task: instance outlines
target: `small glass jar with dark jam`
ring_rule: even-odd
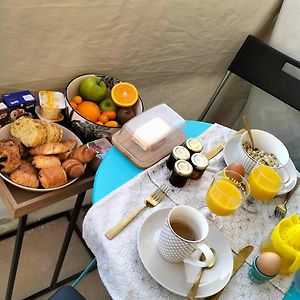
[[[188,138],[190,139],[187,139],[184,146],[189,150],[190,154],[191,155],[195,153],[200,153],[202,151],[203,147],[201,143],[197,140],[192,138]]]
[[[174,166],[176,161],[181,160],[186,160],[190,159],[190,154],[188,150],[185,147],[181,146],[175,146],[172,151],[170,155],[168,160],[167,161],[167,166],[169,170],[172,170]]]
[[[188,161],[184,160],[180,160],[176,161],[171,175],[169,179],[169,181],[173,186],[178,187],[183,187],[186,183],[193,171],[193,167],[192,166]]]
[[[201,178],[209,163],[207,157],[204,155],[200,153],[196,153],[191,156],[191,162],[193,169],[193,171],[190,177],[192,179],[193,179],[197,180]]]

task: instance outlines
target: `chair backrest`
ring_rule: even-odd
[[[271,132],[285,143],[289,151],[290,155],[298,170],[300,169],[300,63],[286,55],[264,43],[257,38],[250,35],[246,39],[229,66],[228,71],[214,94],[199,119],[208,122],[216,122],[237,129],[243,127],[242,119],[242,115],[247,114],[249,118],[253,128],[258,128]]]

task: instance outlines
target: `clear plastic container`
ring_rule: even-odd
[[[185,137],[183,130],[185,126],[185,120],[167,105],[165,104],[161,104],[140,114],[129,121],[113,136],[112,140],[113,144],[135,164],[140,167],[144,168],[152,165],[159,160],[169,154],[174,146],[184,143]]]

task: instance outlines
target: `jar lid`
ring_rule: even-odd
[[[188,160],[190,158],[190,154],[188,150],[185,147],[181,146],[175,146],[172,151],[172,153],[173,157],[177,160]]]
[[[185,144],[187,148],[188,149],[194,152],[199,152],[201,151],[203,147],[201,143],[197,140],[192,138],[188,138],[190,139],[187,139]]]
[[[193,170],[193,168],[191,164],[188,161],[184,160],[178,160],[177,162],[176,160],[174,167],[174,171],[179,175],[184,177],[188,177],[192,174]]]
[[[209,162],[206,156],[200,153],[196,153],[192,155],[191,159],[192,163],[195,167],[195,168],[199,170],[203,170],[207,168]]]

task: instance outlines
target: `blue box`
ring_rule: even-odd
[[[36,100],[30,91],[26,90],[27,91],[23,91],[6,94],[3,94],[3,101],[11,111],[18,109],[25,109],[23,110],[27,112],[34,113],[35,112],[35,108]]]

